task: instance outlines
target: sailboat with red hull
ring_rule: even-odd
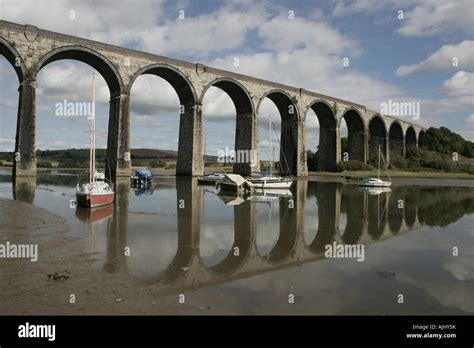
[[[106,205],[112,203],[114,199],[114,195],[113,184],[106,182],[105,174],[96,170],[95,141],[95,77],[93,74],[92,112],[90,126],[90,154],[88,178],[88,183],[78,184],[76,188],[76,201],[78,205],[90,208],[93,208]]]

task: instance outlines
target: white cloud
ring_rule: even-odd
[[[472,34],[474,27],[473,15],[474,11],[474,2],[471,0],[458,0],[454,1],[450,0],[425,0],[411,10],[405,12],[401,27],[396,32],[406,36],[432,36],[446,33],[450,34],[454,32],[459,32],[467,34]]]
[[[442,90],[446,93],[446,97],[442,98],[434,103],[438,107],[444,110],[448,111],[463,110],[474,107],[474,73],[463,71],[459,71],[448,80],[444,81],[442,85]]]
[[[168,82],[158,77],[150,75],[142,75],[136,79],[133,85],[131,93],[131,112],[138,115],[154,115],[169,114],[178,115],[180,102],[177,94]]]
[[[356,0],[352,2],[347,2],[342,1],[337,3],[332,12],[333,16],[340,17],[355,15],[362,13],[368,14],[377,12],[388,7],[392,7],[393,5],[391,1],[365,0]]]
[[[236,110],[233,102],[229,95],[220,89],[216,87],[211,87],[207,90],[203,100],[203,106],[202,113],[204,120],[217,121],[235,120],[236,114]]]
[[[429,56],[428,58],[417,64],[400,66],[395,73],[399,76],[408,75],[416,72],[433,71],[446,71],[455,68],[465,69],[474,67],[474,41],[470,40],[466,40],[458,44],[444,45],[440,49]],[[453,67],[453,58],[457,59],[458,66]]]
[[[472,114],[471,114],[466,118],[466,122],[473,124],[474,124],[474,113]]]
[[[262,22],[258,30],[259,36],[264,40],[263,47],[274,51],[282,51],[290,53],[295,50],[304,49],[312,51],[317,51],[319,55],[328,54],[335,54],[339,55],[346,52],[355,57],[359,51],[359,46],[357,42],[351,40],[326,23],[321,21],[314,21],[301,17],[297,17],[290,19],[286,16],[278,16],[266,22]],[[286,57],[291,59],[291,54]]]
[[[234,49],[242,46],[246,39],[246,36],[249,30],[253,29],[265,19],[265,14],[262,6],[255,5],[250,11],[243,11],[237,10],[229,6],[225,6],[211,13],[202,15],[198,17],[187,17],[184,19],[175,18],[166,22],[164,25],[147,28],[135,34],[140,43],[141,49],[147,51],[161,54],[195,56],[200,57],[205,57],[213,53],[230,49]]]
[[[353,1],[338,1],[331,14],[336,17],[355,16],[361,14],[377,14],[377,20],[382,16],[386,16],[398,21],[401,25],[396,31],[400,34],[406,36],[428,36],[441,35],[457,33],[471,34],[474,29],[474,22],[471,17],[474,11],[474,3],[470,0],[387,0],[383,1],[375,0],[357,0]],[[398,20],[398,13],[399,9],[403,11],[404,19]]]
[[[68,34],[94,39],[102,39],[110,43],[122,43],[129,38],[128,34],[134,30],[139,31],[156,25],[156,18],[163,14],[163,0],[142,0],[138,3],[125,0],[93,1],[55,0],[1,0],[2,19],[23,24],[35,25],[41,28]]]
[[[37,91],[37,97],[49,101],[59,102],[65,99],[72,101],[82,101],[89,102],[92,98],[92,73],[94,69],[83,63],[74,61],[61,61],[45,67],[41,70],[38,76],[37,81],[38,86]],[[96,85],[96,98],[97,102],[108,103],[110,99],[110,93],[107,84],[100,74],[95,73]]]
[[[468,95],[474,97],[474,73],[463,71],[459,71],[452,77],[448,80],[443,83],[442,87],[445,92],[450,96],[463,96]]]

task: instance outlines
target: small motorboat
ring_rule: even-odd
[[[135,172],[131,177],[131,182],[133,186],[149,186],[154,183],[155,178],[153,173],[150,170],[146,169],[140,169],[135,171]]]

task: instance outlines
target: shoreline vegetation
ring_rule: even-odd
[[[474,175],[466,173],[454,173],[431,171],[414,171],[392,170],[390,172],[390,176],[396,178],[429,178],[474,180]],[[377,170],[368,170],[348,171],[344,170],[339,172],[330,172],[308,171],[308,175],[300,177],[301,178],[325,177],[346,178],[350,178],[353,180],[369,177],[377,177]],[[213,166],[205,167],[205,173],[232,173],[232,167]],[[61,171],[83,171],[87,168],[66,168],[54,167],[52,168],[38,168],[36,172]],[[175,169],[156,167],[146,167],[149,169],[158,174],[165,174],[173,176],[175,175]],[[132,166],[132,171],[145,168],[142,166]],[[11,166],[0,166],[1,169],[11,170]],[[385,177],[385,175],[380,176]]]
[[[420,142],[418,147],[407,147],[405,159],[401,157],[399,151],[390,150],[389,170],[392,177],[400,177],[474,179],[474,143],[464,139],[459,135],[444,127],[438,128],[430,127]],[[66,149],[64,150],[37,150],[37,171],[52,170],[87,170],[89,149]],[[308,176],[350,177],[354,179],[377,175],[377,159],[372,156],[367,163],[355,160],[341,161],[337,164],[334,172],[318,172],[318,151],[314,152],[308,149],[307,156]],[[147,168],[159,173],[175,174],[178,151],[137,148],[131,150],[132,170]],[[218,164],[217,157],[205,154],[204,159],[205,172],[232,172],[232,164]],[[11,168],[13,152],[0,152],[0,168]],[[97,162],[104,166],[106,155],[106,149],[97,149]],[[348,138],[344,136],[341,140],[341,154],[349,154]],[[269,161],[260,161],[262,171],[269,167]],[[275,171],[279,169],[279,163],[274,161]]]

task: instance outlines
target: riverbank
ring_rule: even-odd
[[[474,175],[463,173],[452,173],[428,171],[413,172],[411,171],[390,171],[390,176],[394,178],[417,178],[422,179],[426,178],[435,179],[453,179],[474,180]],[[375,169],[372,171],[353,171],[331,172],[308,172],[308,177],[338,177],[343,178],[350,177],[355,179],[360,178],[377,177],[378,173]],[[38,168],[37,171],[42,173],[51,172],[58,172],[67,171],[76,172],[84,171],[84,168]],[[205,173],[232,173],[232,167],[216,167],[205,167]],[[176,172],[175,169],[153,168],[147,168],[160,175],[174,176]],[[0,167],[0,170],[11,172],[12,168],[10,167]],[[132,171],[143,168],[145,167],[132,167]],[[382,176],[386,177],[386,173],[381,173]]]
[[[447,179],[459,179],[474,180],[474,175],[463,173],[430,172],[426,171],[419,172],[397,171],[389,171],[391,177],[408,178],[430,178],[434,179],[438,178]],[[353,171],[331,172],[309,172],[308,175],[311,176],[322,176],[341,177],[345,178],[346,177],[358,178],[377,177],[378,173],[375,169],[374,171]],[[386,173],[382,172],[380,176],[387,177]]]
[[[36,315],[119,314],[175,314],[186,313],[195,314],[204,312],[198,307],[178,303],[177,296],[162,296],[156,299],[154,286],[145,286],[138,281],[131,278],[124,269],[105,272],[96,266],[102,256],[92,252],[85,252],[84,244],[79,231],[73,231],[63,218],[44,209],[19,201],[7,199],[0,199],[0,243],[38,245],[38,262],[33,262],[26,258],[0,258],[0,314],[5,315]]]

